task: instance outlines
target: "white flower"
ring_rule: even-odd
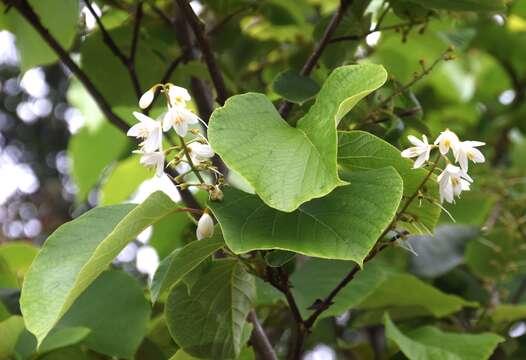
[[[459,143],[455,157],[455,161],[457,161],[464,172],[468,172],[468,160],[470,160],[474,163],[482,163],[486,160],[484,156],[476,147],[485,145],[485,142],[473,141],[464,141]]]
[[[140,159],[140,164],[150,168],[155,168],[156,172],[156,176],[160,177],[163,175],[164,171],[165,154],[162,151],[148,152],[142,150],[138,150],[133,152],[142,155]]]
[[[143,94],[139,100],[139,105],[141,109],[145,109],[149,106],[150,106],[154,99],[155,91],[156,87],[153,87],[151,88]]]
[[[163,129],[166,133],[172,126],[178,135],[182,137],[186,136],[188,129],[188,124],[194,124],[198,123],[198,118],[195,114],[181,106],[174,106],[169,108],[163,119]]]
[[[470,185],[473,181],[467,173],[466,173],[460,168],[449,163],[444,170],[437,178],[439,186],[440,200],[442,202],[446,201],[449,203],[454,203],[454,197],[460,195],[462,191],[470,191]]]
[[[187,89],[172,84],[168,84],[168,96],[170,100],[170,104],[173,106],[185,106],[187,101],[188,103],[191,99],[191,97]]]
[[[133,114],[139,121],[139,123],[134,125],[128,130],[127,135],[145,140],[141,144],[145,152],[151,152],[162,149],[162,129],[161,122],[155,120],[143,114],[138,112],[134,112]]]
[[[444,130],[437,138],[434,143],[436,146],[438,143],[440,152],[443,155],[447,154],[450,148],[452,149],[455,155],[456,155],[459,143],[460,142],[458,136],[453,132],[448,129]]]
[[[432,147],[429,144],[426,136],[422,134],[422,140],[420,140],[414,136],[408,136],[408,140],[415,146],[402,151],[401,156],[407,158],[417,157],[413,167],[415,169],[420,167],[429,159],[430,153]]]
[[[200,240],[204,238],[207,238],[212,236],[214,232],[214,223],[212,218],[209,214],[205,212],[200,218],[198,222],[198,224],[196,232],[197,239]]]
[[[189,153],[191,159],[194,165],[197,165],[206,160],[212,158],[215,154],[210,145],[197,142],[193,142],[188,145]]]

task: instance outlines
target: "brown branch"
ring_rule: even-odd
[[[264,360],[279,360],[265,332],[258,319],[255,310],[250,310],[248,317],[249,321],[253,324],[253,329],[250,340],[252,345],[256,351],[256,354],[260,355]]]
[[[85,3],[92,16],[94,17],[97,23],[102,36],[104,42],[108,47],[113,54],[113,55],[117,57],[127,70],[129,74],[137,99],[141,97],[142,93],[138,78],[133,64],[129,58],[124,55],[106,29],[101,19],[95,11],[90,1],[86,0]],[[132,49],[134,47],[132,42]],[[136,39],[134,41],[136,44]]]
[[[330,44],[345,41],[354,41],[361,40],[367,37],[367,36],[376,32],[391,30],[397,30],[404,27],[408,26],[412,26],[421,24],[425,24],[426,21],[417,22],[413,22],[409,21],[410,22],[405,22],[386,26],[382,27],[376,27],[369,31],[359,35],[346,35],[332,38],[329,42]]]
[[[353,0],[340,0],[340,4],[337,10],[334,14],[324,32],[323,36],[313,50],[304,64],[300,72],[301,76],[307,76],[311,73],[321,56],[326,47],[330,41],[333,34],[346,11],[351,4]],[[279,107],[279,111],[282,117],[286,118],[293,106],[293,103],[284,100]]]
[[[201,51],[217,94],[217,100],[220,105],[223,105],[226,100],[229,96],[229,93],[227,89],[221,72],[207,38],[203,25],[195,13],[187,0],[174,0],[183,14],[185,20],[191,28]]]
[[[133,32],[131,47],[129,58],[129,61],[134,68],[135,65],[135,59],[137,51],[139,35],[140,28],[143,16],[143,3],[139,2],[136,9],[135,16]]]
[[[66,51],[50,33],[47,28],[43,26],[38,16],[26,0],[15,0],[15,1],[1,0],[7,5],[11,4],[27,21],[42,38],[55,52],[64,65],[77,77],[97,104],[104,116],[116,127],[126,134],[129,128],[128,124],[113,112],[110,105],[89,78],[78,65],[74,62]],[[188,189],[178,189],[181,197],[188,207],[196,209],[201,209],[200,205]],[[175,169],[167,167],[166,171],[173,179],[179,175]]]
[[[79,80],[97,103],[101,111],[111,123],[124,132],[126,132],[129,128],[128,124],[113,112],[110,105],[98,90],[94,84],[71,58],[66,51],[42,24],[38,16],[26,0],[16,0],[14,1],[2,0],[7,5],[11,4],[28,22],[40,35],[47,45],[51,47],[61,60],[67,67]]]
[[[268,266],[265,269],[265,274],[263,280],[269,282],[270,284],[284,295],[295,323],[295,337],[290,356],[291,359],[300,359],[303,347],[306,329],[304,320],[302,316],[296,301],[291,291],[291,286],[289,281],[288,274],[282,267],[275,268]]]

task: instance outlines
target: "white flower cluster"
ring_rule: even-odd
[[[486,144],[479,141],[460,141],[457,135],[448,128],[437,137],[433,144],[429,144],[426,136],[424,134],[421,140],[413,136],[408,136],[409,141],[415,146],[402,151],[401,156],[407,158],[416,158],[413,168],[421,168],[429,159],[432,148],[438,147],[441,156],[445,161],[446,167],[437,178],[439,184],[440,200],[443,204],[443,202],[453,203],[455,196],[459,197],[462,191],[469,191],[473,180],[468,174],[468,168],[470,159],[474,163],[483,163],[485,160],[484,155],[476,148]],[[459,164],[460,166],[453,165],[447,156],[450,149],[454,157],[454,162]]]
[[[189,125],[196,124],[200,121],[199,117],[187,108],[187,104],[191,99],[190,95],[186,89],[172,84],[157,84],[142,95],[139,101],[139,106],[143,109],[149,108],[154,99],[156,90],[159,88],[165,93],[168,105],[168,111],[161,116],[160,120],[155,120],[139,112],[132,113],[140,122],[130,128],[126,135],[143,140],[141,141],[139,150],[133,152],[141,155],[140,163],[145,166],[156,168],[156,176],[163,176],[167,151],[172,150],[163,151],[163,134],[173,128],[177,134],[181,139],[187,136]],[[192,164],[196,166],[205,161],[213,157],[214,153],[204,137],[200,136],[190,141],[186,144],[181,144],[189,154]]]
[[[194,172],[201,182],[198,186],[209,191],[211,198],[220,199],[222,195],[218,185],[210,185],[205,183],[199,173],[202,169],[218,172],[209,161],[215,154],[206,139],[196,129],[189,130],[190,125],[196,124],[200,121],[199,117],[186,107],[191,98],[189,92],[184,88],[171,84],[157,84],[141,96],[139,103],[140,109],[147,109],[152,103],[158,89],[166,95],[168,110],[157,120],[138,112],[133,113],[139,122],[130,128],[126,135],[140,139],[139,149],[133,152],[141,155],[140,161],[142,165],[156,169],[156,175],[160,177],[164,174],[165,164],[177,165],[182,162],[187,162],[191,169],[174,179],[183,179],[186,174]],[[212,236],[214,231],[214,221],[205,209],[199,220],[196,233],[198,240]],[[163,151],[163,135],[173,128],[180,139],[180,145],[174,145]],[[174,150],[178,152],[168,163],[166,158],[168,154]],[[185,142],[185,138],[189,132],[197,136]],[[178,185],[187,187],[194,185],[183,183]]]

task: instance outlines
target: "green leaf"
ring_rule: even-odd
[[[112,106],[136,106],[138,100],[136,95],[127,69],[111,51],[105,43],[101,31],[94,31],[88,35],[81,45],[81,66],[98,89]],[[169,60],[171,49],[165,45],[162,53],[155,49],[158,34],[147,38],[141,30],[137,44],[135,68],[139,78],[139,83],[143,86],[142,91],[146,91],[152,85],[159,82],[171,60]],[[130,54],[133,34],[133,22],[128,22],[121,26],[110,29],[108,33],[124,54]],[[168,28],[164,29],[158,25],[151,23],[146,27],[148,31],[173,31]],[[130,110],[128,118],[133,118]],[[107,75],[111,73],[111,79]]]
[[[224,201],[220,203],[213,203],[209,205],[220,225],[228,247],[237,254],[255,250],[270,249],[288,250],[315,257],[352,260],[361,264],[384,230],[392,220],[401,198],[403,184],[397,172],[391,167],[367,172],[352,173],[345,179],[351,181],[351,185],[339,187],[323,198],[313,200],[302,205],[294,213],[284,213],[268,207],[256,196],[229,187],[224,190]]]
[[[406,0],[409,2],[422,6],[429,8],[458,11],[492,12],[503,11],[507,9],[503,0],[457,0],[453,1],[449,0]]]
[[[102,274],[76,301],[64,316],[57,326],[59,328],[85,327],[92,330],[83,342],[87,347],[100,353],[119,358],[132,358],[145,335],[150,315],[150,306],[144,295],[142,288],[136,280],[129,275],[121,271],[107,271]]]
[[[73,162],[72,169],[72,176],[78,188],[76,196],[79,201],[84,201],[92,188],[98,183],[103,171],[109,164],[120,156],[128,146],[130,142],[120,131],[108,122],[104,122],[94,130],[90,130],[87,126],[83,128],[71,138],[68,147],[68,153]]]
[[[391,320],[386,312],[384,319],[387,338],[395,342],[403,353],[410,360],[484,360],[489,358],[498,344],[505,340],[501,337],[492,333],[469,334],[459,333],[444,332],[437,328],[431,326],[427,326],[416,329],[407,334],[402,333]]]
[[[190,290],[182,283],[172,288],[165,307],[165,315],[169,330],[176,343],[187,353],[200,358],[223,359],[235,358],[239,355],[244,344],[248,339],[251,327],[246,318],[254,300],[255,292],[254,278],[244,270],[242,264],[234,260],[219,260],[211,263],[206,271],[202,273]]]
[[[131,156],[116,164],[100,189],[100,205],[108,205],[117,204],[126,201],[138,188],[142,182],[152,177],[152,173],[145,167],[140,165],[138,156]]]
[[[22,242],[9,242],[0,246],[0,257],[4,258],[10,268],[16,272],[19,277],[23,277],[29,268],[38,251],[36,247],[28,243]]]
[[[482,278],[489,279],[498,279],[502,280],[514,276],[518,273],[524,273],[525,269],[521,265],[526,257],[526,248],[522,245],[524,241],[522,237],[518,236],[512,232],[502,228],[497,228],[487,235],[482,234],[468,243],[465,254],[465,260],[468,266],[474,274]]]
[[[376,260],[367,264],[363,270],[357,274],[353,281],[342,290],[336,297],[332,306],[323,313],[324,317],[341,314],[350,309],[373,309],[419,307],[424,313],[437,317],[442,317],[457,311],[466,306],[477,306],[476,303],[466,301],[457,296],[444,293],[410,274],[401,271]],[[307,308],[311,306],[320,295],[328,294],[355,265],[346,261],[330,261],[318,259],[311,259],[292,275],[293,292],[303,314],[308,314]]]
[[[288,251],[280,250],[275,250],[270,252],[265,255],[265,261],[269,266],[274,267],[280,267],[294,259],[296,255],[296,253]]]
[[[195,239],[195,225],[187,213],[180,212],[176,212],[158,222],[153,226],[152,233],[149,243],[155,249],[158,254],[160,259],[163,259],[169,255],[174,250],[183,246],[185,246],[188,240]]]
[[[291,102],[302,104],[316,96],[320,89],[320,87],[314,80],[309,77],[301,75],[291,70],[290,70],[279,73],[272,83],[272,90],[283,98]]]
[[[186,353],[182,350],[178,350],[172,357],[171,356],[169,360],[197,360],[198,358],[192,356]]]
[[[9,359],[14,353],[15,348],[18,338],[24,329],[24,322],[21,316],[11,316],[5,320],[0,323],[0,359]]]
[[[413,161],[401,157],[399,150],[381,139],[369,133],[361,131],[339,132],[338,163],[346,169],[353,171],[361,171],[380,168],[387,166],[393,166],[403,179],[404,189],[403,194],[405,199],[413,195],[420,185],[428,172],[424,169],[412,169]],[[441,210],[437,205],[432,203],[429,199],[438,202],[438,186],[433,175],[422,189],[425,198],[421,201],[415,199],[405,212],[399,224],[412,233],[419,234],[430,234],[437,223]],[[404,206],[406,199],[399,205]]]
[[[14,8],[6,12],[2,5],[0,5],[0,28],[4,27],[15,34],[16,38],[16,46],[20,54],[22,72],[36,66],[49,64],[55,62],[58,58],[55,52],[43,41],[41,37],[23,17]],[[76,35],[79,16],[79,2],[76,0],[29,0],[29,4],[38,16],[42,23],[56,40],[66,49],[70,47]]]
[[[20,303],[27,329],[37,336],[39,344],[80,295],[107,267],[118,253],[131,241],[147,227],[175,211],[177,207],[164,193],[156,192],[139,205],[127,204],[95,208],[76,219],[63,225],[49,237],[28,272],[24,281]]]
[[[526,304],[500,304],[495,308],[491,314],[491,318],[497,323],[511,323],[518,320],[526,319]]]
[[[225,245],[221,235],[216,233],[213,237],[197,241],[193,241],[181,249],[177,249],[173,252],[161,262],[153,278],[150,289],[152,297],[152,302],[156,302],[159,297],[162,293],[178,283],[183,277],[194,269],[212,254]]]
[[[470,227],[462,225],[443,225],[437,227],[433,236],[426,235],[412,236],[408,240],[415,252],[419,256],[411,256],[409,260],[412,272],[420,277],[433,278],[442,275],[464,262],[464,252],[466,243],[470,240],[478,236],[478,231]]]
[[[3,257],[0,257],[0,288],[18,288],[18,284],[17,277],[15,271],[11,268],[7,262]]]
[[[91,330],[88,328],[81,326],[76,327],[67,327],[61,328],[51,332],[50,333],[43,342],[39,349],[39,353],[43,353],[51,351],[60,348],[76,344],[83,340],[90,334]],[[33,336],[34,345],[36,348],[36,340]]]
[[[382,66],[369,64],[344,66],[334,70],[324,84],[309,112],[299,120],[297,128],[290,127],[281,117],[272,103],[263,94],[249,93],[231,97],[224,106],[215,110],[211,117],[208,132],[211,145],[229,167],[236,171],[251,185],[266,204],[281,211],[291,212],[308,200],[322,197],[345,183],[338,178],[336,159],[336,128],[341,118],[351,110],[358,101],[379,87],[386,81],[387,74]]]

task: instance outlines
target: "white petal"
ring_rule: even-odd
[[[214,232],[214,223],[212,218],[208,213],[204,213],[200,218],[198,222],[197,230],[196,231],[197,239],[200,240],[204,238],[207,238],[212,236]]]
[[[416,160],[413,166],[413,169],[415,169],[419,168],[425,163],[427,159],[426,157],[426,153],[422,153],[424,154],[420,154]]]
[[[416,146],[420,146],[425,145],[421,140],[414,136],[410,135],[409,134],[408,139],[412,144]]]
[[[449,147],[445,145],[445,143],[444,142],[440,142],[439,145],[439,150],[442,155],[448,154],[447,153],[449,149]]]
[[[460,179],[460,184],[462,191],[468,191],[470,190],[470,186],[471,184],[467,181],[463,179]]]
[[[182,121],[183,122],[176,123],[174,124],[174,128],[177,134],[181,137],[185,137],[188,129],[188,126],[186,122]]]
[[[465,144],[470,147],[477,147],[486,145],[486,143],[478,141],[464,141],[461,143]]]
[[[485,162],[485,158],[483,154],[478,149],[474,148],[471,149],[472,154],[472,158],[471,160],[475,163],[481,163]]]
[[[144,125],[141,123],[140,123],[133,125],[127,132],[127,136],[136,137],[140,137],[138,136],[142,133],[142,129],[144,129]]]
[[[191,97],[189,93],[185,88],[174,85],[169,85],[168,95],[170,99],[170,102],[174,105],[178,105],[183,104],[191,100]]]
[[[158,177],[162,177],[164,173],[164,158],[163,161],[161,161],[157,162],[156,167],[156,176]]]
[[[419,155],[418,154],[417,151],[416,153],[417,148],[413,147],[406,149],[401,152],[401,156],[405,158],[411,158]]]
[[[429,145],[427,137],[424,133],[422,136],[423,140],[423,143],[427,146]]]
[[[158,122],[157,121],[139,112],[133,112],[133,114],[138,120],[146,125],[153,125]]]
[[[162,122],[162,130],[165,132],[169,131],[171,127],[172,127],[174,123],[174,119],[173,115],[171,111],[173,110],[169,109],[164,115]]]
[[[155,88],[153,88],[149,90],[142,95],[139,101],[139,106],[141,109],[145,109],[153,102],[155,93]]]
[[[461,178],[463,178],[471,183],[473,183],[473,179],[469,176],[467,172],[462,171],[460,174]]]
[[[463,151],[459,151],[456,157],[456,160],[459,164],[461,168],[464,172],[467,172],[468,170],[468,160],[467,156]]]
[[[204,159],[212,158],[214,155],[214,153],[210,145],[206,144],[203,144],[195,142],[188,145],[192,153],[201,158]]]
[[[454,196],[453,187],[450,181],[446,183],[447,184],[439,189],[442,201],[444,200],[450,203],[454,202]]]
[[[183,120],[189,124],[193,124],[198,123],[198,119],[197,115],[196,115],[190,111],[184,108],[179,107],[178,111],[180,116],[184,119]]]
[[[162,141],[162,137],[157,130],[150,133],[150,135],[146,139],[143,144],[145,152],[153,152],[159,150],[161,146]]]

